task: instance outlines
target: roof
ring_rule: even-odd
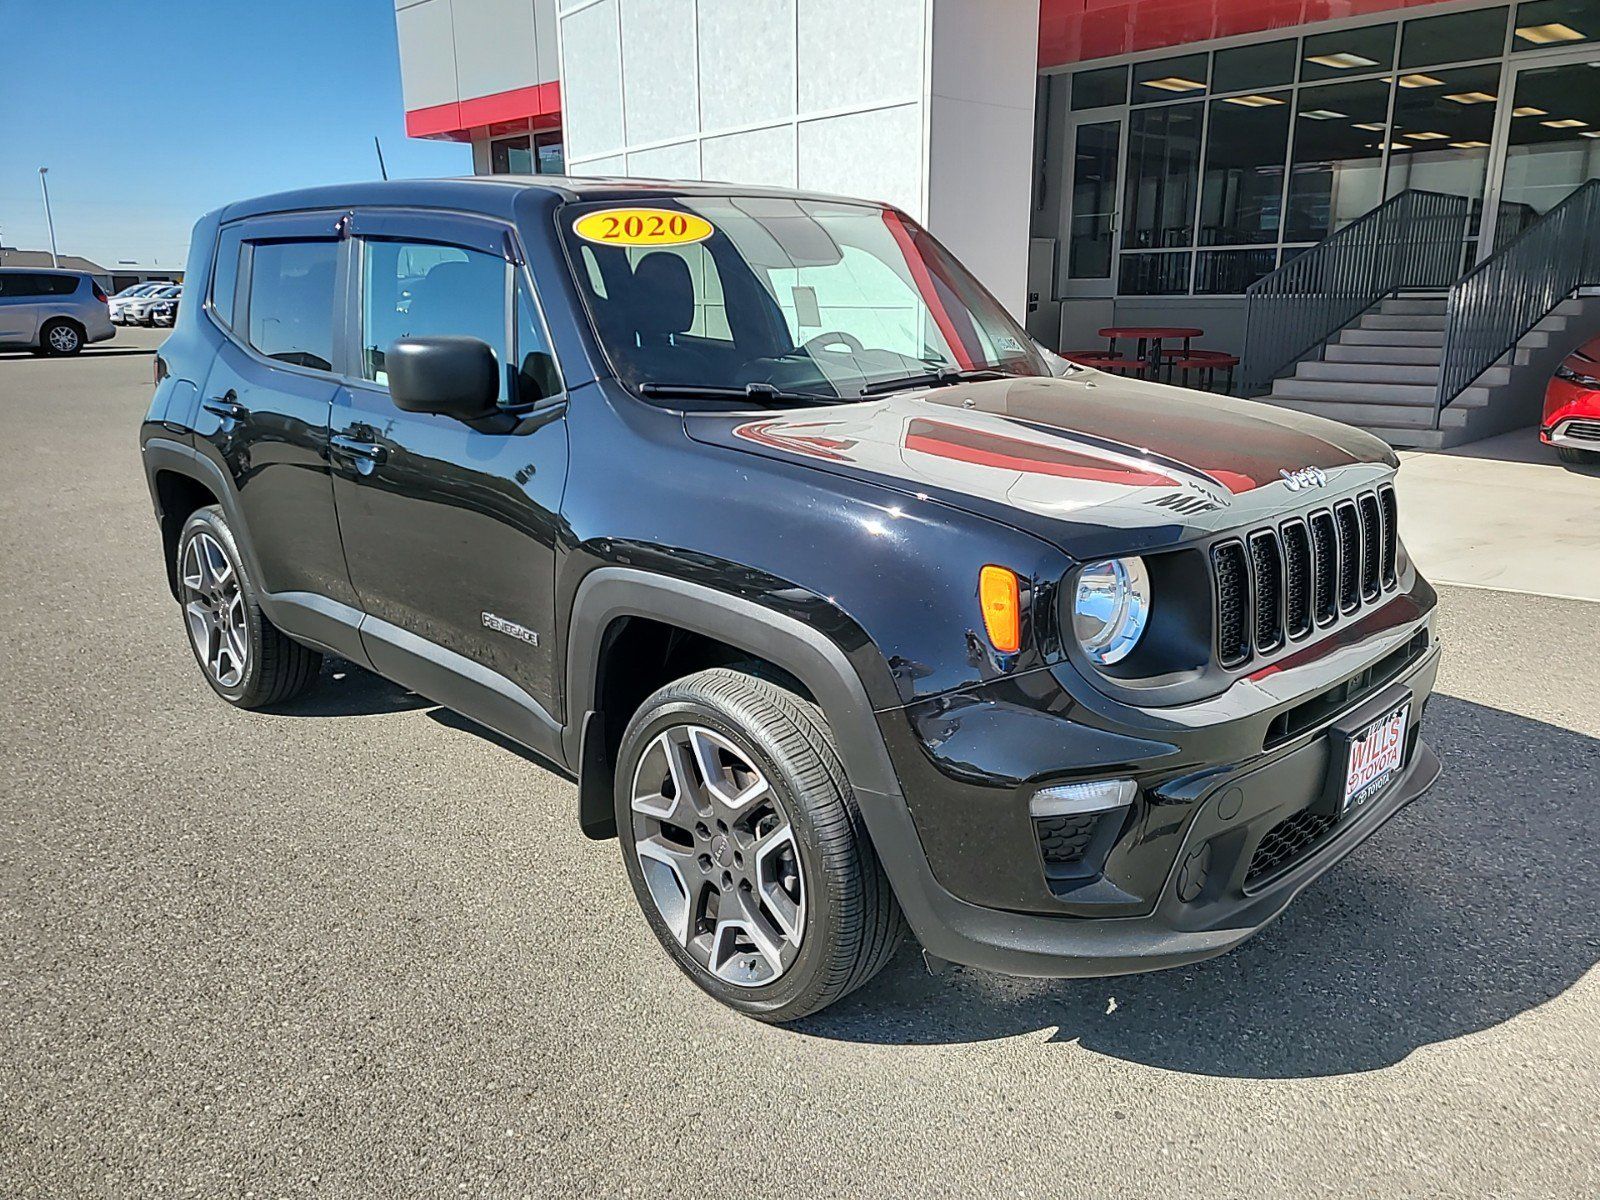
[[[49,252],[0,248],[0,267],[50,270],[54,269]],[[73,255],[57,255],[60,270],[88,274],[113,274],[92,260]]]
[[[489,175],[439,179],[377,181],[302,189],[238,201],[224,207],[219,214],[222,221],[270,213],[364,205],[398,205],[430,208],[441,207],[511,217],[516,199],[529,193],[541,193],[560,201],[621,200],[671,196],[752,196],[815,200],[848,200],[841,196],[754,185],[612,177],[575,177],[544,175]]]

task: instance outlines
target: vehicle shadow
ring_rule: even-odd
[[[93,358],[128,356],[154,356],[160,347],[136,348],[99,349],[86,346],[79,354],[70,358],[51,359],[47,356],[37,355],[28,350],[0,352],[0,360],[54,361],[63,362]]]
[[[299,717],[333,717],[366,716],[409,711],[433,706],[433,702],[348,661],[335,657],[325,657],[320,675],[315,686],[305,696],[267,710],[281,715]]]
[[[955,1044],[1055,1029],[1050,1042],[1073,1041],[1104,1054],[1170,1070],[1224,1077],[1275,1078],[1325,1076],[1383,1068],[1418,1049],[1498,1025],[1559,995],[1600,959],[1600,739],[1441,694],[1430,703],[1425,732],[1445,761],[1442,781],[1299,898],[1278,922],[1230,954],[1184,969],[1108,980],[1024,981],[961,968],[933,978],[910,946],[871,985],[795,1028],[814,1037],[883,1044]]]

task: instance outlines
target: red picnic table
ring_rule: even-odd
[[[1113,358],[1117,357],[1117,343],[1119,339],[1137,339],[1136,358],[1144,363],[1147,376],[1154,379],[1158,374],[1162,358],[1162,342],[1167,339],[1183,339],[1184,356],[1188,355],[1192,339],[1204,336],[1204,330],[1194,327],[1164,326],[1106,326],[1099,330],[1099,335],[1108,339],[1108,355]]]

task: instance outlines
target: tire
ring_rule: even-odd
[[[700,988],[725,1005],[765,1022],[787,1022],[818,1012],[871,979],[890,961],[905,933],[904,920],[869,839],[823,714],[815,705],[774,682],[738,670],[717,668],[683,678],[658,690],[633,714],[619,749],[615,806],[624,865],[648,922],[670,957]],[[707,761],[723,776],[716,791],[705,786]],[[688,803],[677,792],[673,779],[687,777]],[[680,753],[674,773],[670,746]]]
[[[1594,466],[1600,466],[1600,452],[1591,451],[1575,447],[1565,446],[1556,446],[1558,457],[1562,462],[1575,465]]]
[[[74,322],[63,318],[59,318],[47,322],[40,330],[40,349],[46,355],[56,357],[77,355],[82,349],[84,344],[84,330]]]
[[[192,513],[181,532],[176,553],[176,575],[188,641],[204,677],[216,693],[235,707],[251,709],[282,703],[301,695],[313,685],[321,668],[321,655],[280,632],[260,610],[257,588],[245,569],[233,535],[219,506],[209,506]]]

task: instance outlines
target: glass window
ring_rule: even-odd
[[[338,243],[330,241],[260,243],[253,246],[248,305],[248,343],[262,354],[283,362],[324,370],[332,368],[334,296]]]
[[[1394,60],[1396,25],[1389,24],[1336,31],[1308,37],[1304,40],[1302,81],[1324,80],[1389,70]]]
[[[460,247],[424,242],[368,241],[363,252],[362,321],[362,377],[385,384],[384,358],[387,348],[398,338],[411,336],[452,335],[475,337],[489,344],[500,364],[507,363],[506,340],[507,263],[498,256]],[[506,398],[505,381],[502,377],[501,400]]]
[[[637,249],[586,240],[572,227],[586,215],[604,211],[606,203],[570,205],[563,210],[569,259],[595,331],[618,375],[628,383],[741,389],[754,383],[827,397],[856,398],[867,385],[924,381],[934,369],[988,367],[1026,376],[1049,373],[1024,332],[930,236],[890,210],[864,203],[702,195],[660,201],[703,218],[711,228],[704,240],[688,246]],[[596,276],[605,282],[604,296],[593,286]],[[662,398],[678,404],[693,396]]]
[[[1191,103],[1136,110],[1131,116],[1128,145],[1128,170],[1124,207],[1124,248],[1141,249],[1192,245],[1203,104]]]
[[[81,276],[48,274],[36,277],[40,284],[40,293],[47,295],[69,295],[75,292],[79,285]]]
[[[1172,99],[1182,96],[1203,95],[1206,91],[1209,70],[1208,55],[1202,53],[1135,64],[1133,72],[1133,103],[1144,103]]]
[[[1502,56],[1508,11],[1505,6],[1450,14],[1407,21],[1403,29],[1400,66],[1406,68]]]
[[[1383,197],[1382,162],[1385,147],[1391,79],[1377,79],[1299,89],[1285,238],[1286,242],[1316,242],[1375,207]]]
[[[242,247],[240,230],[236,229],[222,231],[219,237],[210,289],[211,305],[216,316],[225,325],[233,327]]]
[[[1125,253],[1121,256],[1119,290],[1123,295],[1164,295],[1185,294],[1189,291],[1190,253],[1186,251],[1179,253]]]
[[[1248,286],[1274,269],[1277,252],[1275,248],[1208,251],[1197,254],[1195,288],[1197,294],[1242,294]]]
[[[1600,0],[1533,0],[1518,5],[1514,21],[1513,51],[1523,51],[1578,44],[1600,40]]]
[[[0,273],[0,294],[9,297],[19,297],[36,296],[44,293],[40,282],[41,276],[32,273],[16,272]]]
[[[529,404],[560,395],[564,389],[560,374],[540,312],[525,282],[519,278],[516,295],[516,404]]]
[[[1121,121],[1084,122],[1077,129],[1073,165],[1071,223],[1067,257],[1068,277],[1074,279],[1107,279],[1111,276],[1117,199],[1121,128]]]
[[[537,173],[560,175],[565,173],[563,136],[559,131],[539,133],[535,139],[534,165]]]
[[[492,174],[535,174],[530,136],[523,135],[495,140],[490,143],[490,169]]]
[[[1400,75],[1394,102],[1393,132],[1386,192],[1390,197],[1410,188],[1466,197],[1472,202],[1472,233],[1480,219],[1501,68],[1499,64]]]
[[[1261,93],[1210,101],[1210,124],[1202,186],[1199,241],[1202,246],[1277,242],[1280,233],[1283,181],[1292,106],[1289,92]]]
[[[1297,61],[1297,41],[1289,40],[1243,46],[1217,51],[1214,57],[1213,76],[1213,90],[1219,93],[1264,89],[1293,84]]]
[[[1586,61],[1518,71],[1516,78],[1497,224],[1496,245],[1501,246],[1589,179],[1600,176],[1600,88],[1593,82],[1600,72]]]
[[[1071,77],[1071,108],[1077,110],[1118,105],[1127,103],[1128,69],[1126,65],[1078,72]]]

